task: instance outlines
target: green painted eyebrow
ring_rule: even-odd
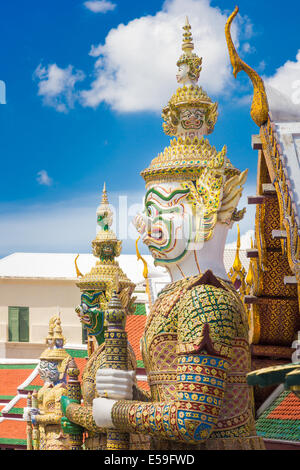
[[[152,188],[146,193],[145,198],[145,202],[150,194],[153,193],[155,194],[163,200],[166,201],[170,201],[175,195],[180,194],[184,195],[189,193],[190,189],[174,190],[169,196],[165,196],[155,189]]]

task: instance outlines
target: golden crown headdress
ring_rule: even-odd
[[[127,289],[132,293],[135,286],[126,275],[121,268],[115,258],[119,257],[121,252],[122,243],[111,228],[113,221],[113,213],[110,207],[105,182],[104,184],[101,203],[97,209],[97,222],[100,228],[95,238],[92,242],[93,255],[99,259],[89,272],[84,275],[80,273],[80,277],[76,285],[83,291],[101,291],[106,292],[104,298],[108,296],[108,291],[112,292],[115,282],[117,276],[119,280],[120,289]]]
[[[57,367],[60,374],[60,378],[62,378],[66,370],[68,364],[71,359],[71,357],[63,347],[59,348],[55,348],[51,347],[44,350],[40,357],[40,361],[50,361],[57,362]],[[53,339],[53,345],[56,339],[62,339],[65,343],[65,339],[62,333],[61,321],[59,315],[56,315],[50,319],[49,324],[49,330],[51,333],[51,339]],[[49,333],[46,339],[49,339]]]
[[[213,103],[205,91],[195,83],[178,88],[163,111],[162,116],[165,121],[163,125],[165,133],[176,137],[165,150],[152,160],[151,164],[141,174],[148,185],[156,182],[171,181],[179,181],[189,192],[189,199],[195,207],[201,205],[204,209],[205,240],[209,239],[212,235],[214,227],[217,221],[229,224],[233,221],[241,220],[245,211],[237,211],[236,207],[241,196],[248,170],[242,172],[234,167],[226,156],[227,150],[226,145],[219,153],[203,136],[213,131],[218,116],[217,103]],[[191,28],[187,19],[184,29],[184,36],[182,48],[184,52],[176,65],[187,64],[192,71],[198,70],[199,74],[195,74],[197,82],[201,70],[202,60],[193,53],[194,45],[192,41]],[[190,121],[190,128],[186,124],[185,119]],[[197,117],[197,108],[201,111]],[[196,123],[193,129],[192,123]]]
[[[171,98],[167,106],[163,108],[162,115],[164,120],[163,127],[165,134],[172,136],[176,136],[180,119],[180,113],[183,108],[190,107],[202,109],[205,114],[205,119],[207,126],[207,133],[210,134],[214,129],[218,115],[218,104],[213,102],[204,90],[197,85],[202,68],[202,59],[197,54],[193,53],[194,47],[191,31],[191,27],[187,17],[185,22],[182,47],[183,53],[176,64],[179,67],[184,64],[188,65],[187,75],[191,82],[190,86],[185,86],[178,88],[176,92]]]

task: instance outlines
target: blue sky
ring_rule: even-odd
[[[106,181],[112,202],[118,206],[118,195],[128,195],[128,205],[141,202],[145,183],[139,174],[170,141],[162,132],[160,111],[175,90],[176,59],[181,53],[182,28],[185,15],[190,16],[196,52],[203,57],[203,78],[199,82],[219,104],[220,116],[214,133],[208,138],[219,149],[226,143],[231,161],[241,169],[249,168],[249,177],[245,194],[255,192],[257,154],[251,148],[251,135],[259,131],[250,118],[251,88],[248,78],[241,73],[236,81],[232,77],[223,30],[225,18],[235,8],[235,2],[227,0],[177,0],[140,2],[135,0],[90,1],[72,0],[16,0],[9,2],[2,0],[0,4],[0,79],[6,83],[6,104],[0,105],[1,164],[0,207],[0,257],[18,251],[71,252],[89,252],[91,241],[95,233],[95,211],[100,199],[103,182]],[[234,33],[242,58],[268,79],[281,86],[279,68],[288,74],[288,65],[292,61],[300,79],[298,28],[300,5],[296,0],[286,2],[286,8],[274,1],[240,0],[240,16]],[[253,209],[250,209],[242,227],[242,234],[253,228]],[[124,252],[133,252],[133,241],[124,240]],[[236,234],[233,230],[228,242],[235,240]]]

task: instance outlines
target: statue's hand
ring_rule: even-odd
[[[77,401],[66,396],[62,396],[61,399],[61,408],[64,416],[66,416],[66,411],[68,406],[72,403],[77,403]]]
[[[62,417],[61,420],[61,427],[63,431],[64,434],[71,434],[73,435],[82,434],[83,430],[84,429],[80,426],[71,422],[68,418],[64,417]]]
[[[113,429],[116,427],[113,424],[111,414],[113,406],[116,402],[115,400],[103,398],[97,398],[93,400],[93,416],[94,420],[98,427],[102,428],[106,428]]]
[[[66,396],[62,396],[61,399],[61,408],[64,415],[61,419],[61,425],[62,429],[65,434],[81,434],[83,431],[82,427],[77,425],[77,424],[72,423],[66,416],[65,417],[67,408],[71,403],[77,403],[76,400],[71,399]]]
[[[96,389],[100,397],[109,398],[116,400],[132,400],[133,396],[133,386],[135,382],[135,371],[125,371],[113,369],[99,369],[96,374]]]
[[[26,421],[33,421],[35,415],[41,414],[40,413],[39,409],[30,407],[24,407],[23,412],[23,420]]]

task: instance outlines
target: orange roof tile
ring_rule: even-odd
[[[17,387],[25,381],[29,376],[32,372],[32,369],[12,369],[6,368],[8,369],[0,369],[0,395],[16,395],[17,391]]]
[[[141,390],[150,391],[150,388],[148,382],[144,381],[146,382],[142,381],[138,381],[137,384],[138,386]]]
[[[14,404],[14,407],[21,408],[23,408],[27,406],[27,402],[26,398],[22,397],[20,397],[18,401]]]
[[[22,420],[10,420],[4,419],[4,421],[0,423],[0,433],[1,439],[6,439],[4,438],[13,439],[26,439],[26,424],[27,423]]]
[[[39,374],[32,380],[33,381],[29,384],[27,385],[31,386],[33,385],[36,386],[43,386],[43,382],[40,377]]]
[[[268,415],[268,419],[274,419],[295,420],[300,420],[300,399],[293,393],[289,393],[279,405]]]
[[[146,316],[142,315],[131,315],[127,317],[126,330],[128,335],[128,339],[135,353],[137,360],[142,360],[142,356],[140,350],[140,341],[143,335],[147,318]]]
[[[79,379],[81,382],[82,374],[83,372],[87,362],[87,359],[85,358],[75,358],[75,361],[80,371]]]

